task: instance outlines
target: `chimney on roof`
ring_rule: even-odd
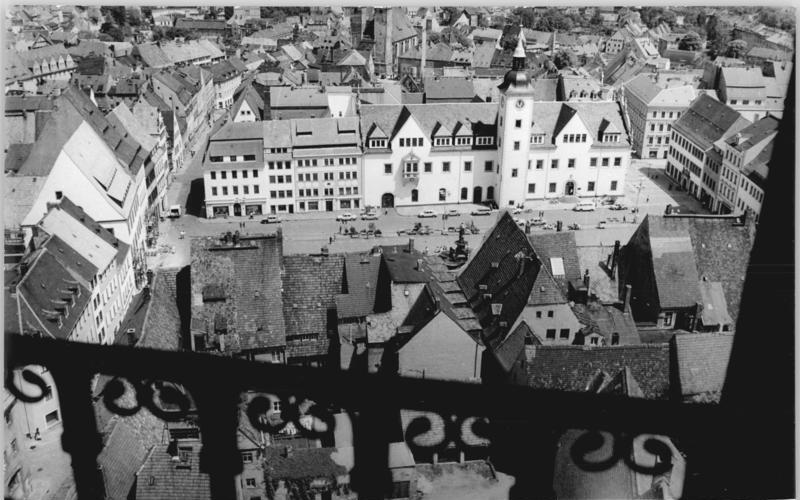
[[[632,285],[626,283],[623,293],[623,312],[627,312],[629,310],[631,297],[632,293]]]
[[[612,256],[612,259],[610,273],[610,277],[613,281],[615,278],[615,274],[619,256],[620,248],[620,241],[616,239]]]

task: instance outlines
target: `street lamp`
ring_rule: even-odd
[[[639,184],[636,186],[637,192],[637,197],[636,201],[635,212],[633,218],[633,223],[637,223],[636,222],[638,216],[639,206],[640,193],[643,188],[643,182],[640,178]]]

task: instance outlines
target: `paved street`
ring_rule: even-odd
[[[379,221],[372,221],[383,233],[381,238],[352,238],[339,232],[352,226],[358,231],[368,228],[369,221],[356,220],[343,226],[335,220],[336,213],[291,214],[283,216],[280,224],[260,224],[261,216],[250,220],[245,217],[221,219],[208,219],[199,216],[202,199],[202,153],[198,152],[177,175],[168,195],[170,204],[179,204],[186,208],[187,214],[180,218],[161,222],[158,254],[148,260],[150,268],[183,266],[189,263],[189,246],[191,237],[217,235],[228,231],[251,235],[273,233],[280,227],[284,236],[284,252],[288,254],[317,252],[326,244],[332,253],[366,250],[377,244],[406,244],[410,235],[397,235],[398,231],[411,229],[417,221],[431,228],[433,234],[412,236],[418,249],[432,251],[441,245],[451,246],[457,237],[456,233],[440,234],[443,228],[473,222],[481,234],[465,236],[469,245],[474,249],[497,220],[498,212],[488,216],[470,216],[473,204],[390,209],[385,213],[381,211]],[[682,213],[703,213],[700,203],[684,192],[669,189],[670,183],[663,171],[665,162],[661,160],[634,160],[627,173],[625,195],[617,200],[632,208],[638,204],[640,212],[638,217],[629,210],[615,212],[602,206],[593,212],[573,212],[574,201],[554,203],[549,201],[527,202],[525,212],[516,216],[525,219],[536,217],[539,211],[544,211],[544,219],[551,224],[562,220],[565,231],[568,224],[577,223],[582,227],[575,236],[579,246],[612,246],[615,240],[626,241],[637,227],[634,221],[638,222],[647,213],[662,214],[667,204],[679,207]],[[441,217],[421,219],[416,216],[423,208],[431,208],[438,213],[450,208],[457,208],[463,215],[443,221]],[[595,228],[600,220],[608,221],[605,229]],[[532,232],[545,230],[533,227]],[[179,238],[182,230],[185,234],[184,239]],[[218,120],[215,129],[223,124]]]

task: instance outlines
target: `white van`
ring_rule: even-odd
[[[594,211],[596,208],[596,204],[592,201],[587,201],[581,201],[577,203],[573,209],[575,211]]]
[[[181,206],[179,205],[172,205],[169,210],[168,216],[171,218],[177,218],[181,216]]]

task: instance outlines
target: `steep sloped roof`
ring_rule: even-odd
[[[750,122],[744,118],[741,114],[723,103],[702,93],[673,125],[674,129],[692,140],[704,149],[712,148],[713,143],[729,134],[746,127]]]
[[[536,388],[583,392],[586,388],[587,381],[598,369],[610,373],[616,373],[628,367],[635,379],[639,382],[644,399],[667,399],[669,395],[670,373],[669,346],[665,344],[641,344],[643,345],[593,347],[587,346],[557,346],[553,345],[527,346],[526,351],[528,363],[528,385]]]
[[[167,444],[159,444],[153,447],[138,473],[139,480],[136,481],[136,489],[135,498],[145,500],[157,500],[187,498],[198,500],[211,500],[210,476],[206,473],[200,471],[200,455],[201,445],[200,441],[184,441],[178,445],[188,450],[190,457],[187,463],[173,461],[169,453]]]
[[[721,391],[724,383],[734,339],[734,335],[729,333],[700,333],[688,335],[676,335],[671,342],[674,346],[677,361],[678,377],[680,384],[680,393],[685,396]]]
[[[378,274],[380,269],[382,257],[378,255],[370,255],[348,254],[344,259],[344,268],[347,293],[336,295],[335,300],[338,318],[364,317],[373,312],[378,283]]]

